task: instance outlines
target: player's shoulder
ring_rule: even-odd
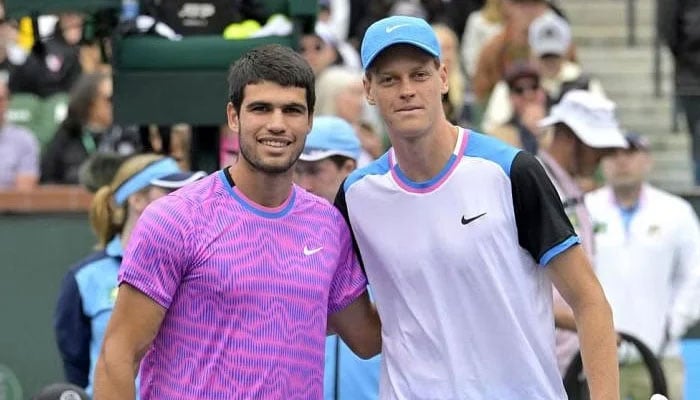
[[[523,150],[510,145],[495,137],[491,136],[471,130],[467,130],[467,144],[463,155],[467,157],[472,157],[484,159],[494,163],[501,167],[506,175],[510,175],[512,169],[515,163],[520,168],[530,168],[532,163],[537,163],[536,158]]]
[[[336,218],[339,214],[337,209],[333,204],[328,202],[326,199],[316,195],[300,187],[295,184],[292,189],[295,190],[295,209],[299,212],[312,214]]]
[[[387,174],[390,170],[389,155],[390,149],[378,158],[361,168],[356,169],[348,175],[342,188],[346,192],[354,184],[372,176],[383,175]]]
[[[197,210],[201,210],[210,200],[220,195],[222,186],[216,172],[197,181],[190,183],[183,187],[171,193],[156,200],[149,205],[146,210],[152,213],[183,213],[189,215],[195,215]]]

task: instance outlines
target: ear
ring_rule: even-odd
[[[141,215],[141,214],[149,203],[146,192],[142,190],[133,194],[129,196],[127,200],[129,207],[129,212],[137,215]]]
[[[349,159],[347,159],[344,163],[341,169],[341,170],[346,176],[356,169],[357,164],[355,160]]]
[[[363,85],[365,97],[367,101],[370,105],[376,105],[376,101],[372,92],[370,78],[369,79],[365,73],[365,76],[363,76]]]
[[[238,132],[239,121],[238,114],[232,102],[228,102],[226,110],[228,127],[234,132]]]
[[[447,66],[443,63],[441,62],[438,70],[441,84],[441,94],[443,94],[447,93],[449,88],[448,75]]]

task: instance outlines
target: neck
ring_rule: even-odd
[[[578,172],[576,166],[576,155],[570,144],[566,143],[560,143],[562,144],[554,143],[559,139],[555,136],[552,143],[547,150],[547,153],[556,161],[558,165],[568,173],[570,177],[576,176]]]
[[[292,173],[291,169],[285,173],[275,174],[264,173],[256,170],[244,160],[241,159],[229,168],[229,172],[236,186],[244,195],[254,202],[265,207],[273,208],[279,206],[285,202],[289,196],[292,189]]]
[[[134,216],[130,214],[127,218],[125,223],[120,234],[121,236],[121,244],[123,249],[126,249],[127,244],[129,240],[134,227],[139,216]]]
[[[621,207],[625,208],[629,208],[634,206],[638,204],[641,192],[641,183],[636,183],[634,184],[618,186],[613,187],[613,191],[616,201]]]
[[[426,181],[436,176],[442,169],[448,161],[456,145],[458,128],[452,125],[445,120],[439,127],[429,133],[416,138],[404,139],[398,137],[397,140],[392,140],[396,160],[404,174],[413,181],[418,182]]]

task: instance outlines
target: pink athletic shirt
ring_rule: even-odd
[[[119,282],[130,284],[167,309],[161,328],[141,364],[140,399],[322,399],[324,349],[328,315],[344,308],[365,291],[367,282],[355,255],[348,227],[342,216],[332,205],[295,185],[285,203],[274,209],[262,207],[246,199],[224,169],[150,204],[140,218],[128,244],[119,273]]]

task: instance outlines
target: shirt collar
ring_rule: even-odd
[[[105,249],[106,254],[112,257],[123,257],[123,250],[120,235],[116,235],[107,245]]]

